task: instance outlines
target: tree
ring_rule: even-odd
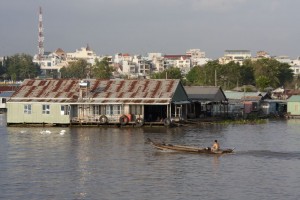
[[[63,78],[77,78],[82,79],[87,77],[89,73],[89,66],[86,60],[82,59],[77,60],[79,61],[73,62],[69,65],[70,66],[64,67],[60,70],[62,79]]]
[[[289,65],[285,63],[281,63],[278,61],[274,59],[260,59],[254,62],[253,63],[253,67],[256,83],[260,88],[262,90],[266,89],[262,87],[271,87],[275,88],[281,86],[282,86],[293,80],[293,73]],[[264,85],[268,83],[270,85]]]
[[[279,67],[278,68],[279,71],[278,76],[279,82],[279,86],[285,86],[292,82],[294,78],[293,70],[291,69],[289,64],[285,63],[280,63]]]
[[[209,61],[209,62],[205,64],[204,69],[204,85],[208,86],[212,86],[216,84],[218,85],[218,76],[216,80],[216,75],[219,76],[222,74],[221,70],[221,66],[218,61],[219,60],[215,60],[213,61]]]
[[[186,76],[187,84],[192,85],[204,85],[204,68],[200,66],[194,66],[189,72]]]
[[[172,67],[170,68],[163,71],[164,72],[153,73],[151,76],[152,79],[182,79],[183,77],[179,68],[176,68]]]
[[[15,81],[18,80],[22,80],[28,78],[34,78],[40,73],[40,69],[38,65],[34,64],[32,60],[33,59],[32,56],[25,54],[15,54],[15,55],[8,57],[7,58],[4,62],[7,70],[7,74],[11,79]]]
[[[112,76],[112,72],[114,71],[112,67],[110,65],[109,67],[109,62],[107,56],[100,61],[97,58],[95,65],[93,67],[93,77],[95,78],[104,79],[108,79]]]
[[[254,71],[253,68],[252,61],[250,60],[246,60],[243,62],[243,66],[242,64],[239,69],[240,73],[240,78],[239,85],[255,85]]]

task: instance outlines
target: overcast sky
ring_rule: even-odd
[[[0,56],[7,56],[19,53],[27,53],[33,55],[37,53],[38,37],[38,8],[42,5],[45,42],[44,43],[45,51],[53,51],[60,47],[67,52],[72,52],[88,44],[99,55],[113,55],[117,53],[144,54],[150,52],[159,52],[167,54],[185,54],[186,50],[193,48],[201,49],[210,58],[217,58],[223,55],[225,50],[250,50],[253,56],[260,50],[267,51],[271,56],[287,55],[293,58],[300,56],[300,27],[297,21],[300,17],[300,0],[295,0],[0,0]]]

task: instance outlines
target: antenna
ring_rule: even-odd
[[[39,30],[38,35],[38,59],[41,60],[43,58],[44,54],[44,42],[43,27],[42,11],[42,7],[39,7],[39,21],[38,32]]]

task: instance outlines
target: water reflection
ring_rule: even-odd
[[[45,128],[34,128],[0,127],[0,198],[7,199],[208,199],[243,199],[247,200],[258,199],[297,199],[300,195],[297,185],[300,179],[300,156],[299,147],[300,135],[298,131],[299,126],[285,121],[271,121],[267,124],[259,125],[203,125],[188,127],[167,128],[163,127],[153,128],[94,128],[64,127],[65,133],[60,135],[62,128],[48,127],[50,134],[41,134]],[[210,146],[214,139],[218,139],[222,147],[236,147],[234,154],[222,155],[212,155],[159,152],[145,142],[147,138],[169,143],[196,146]]]

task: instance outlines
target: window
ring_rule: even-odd
[[[42,114],[50,114],[50,105],[42,105]]]
[[[26,104],[25,106],[24,104],[24,114],[31,114],[32,112],[32,108],[30,104]]]
[[[67,105],[61,105],[61,115],[69,115],[70,113],[70,107]]]
[[[131,105],[130,108],[130,113],[136,115],[142,115],[143,114],[142,111],[142,105]]]
[[[93,114],[95,115],[99,115],[100,113],[100,106],[98,105],[94,105],[93,108]]]
[[[121,114],[121,106],[119,105],[107,105],[106,108],[106,115],[114,115]]]
[[[2,98],[2,102],[3,104],[6,103],[6,98]]]
[[[121,114],[121,106],[119,105],[114,105],[113,108],[113,114],[118,115],[116,114]]]

